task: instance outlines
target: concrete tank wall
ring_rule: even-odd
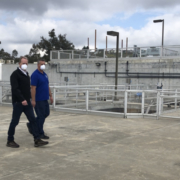
[[[55,82],[58,83],[65,83],[64,77],[68,77],[70,83],[77,84],[85,85],[102,84],[108,84],[115,85],[115,78],[105,77],[105,61],[107,64],[107,72],[115,72],[115,59],[94,59],[92,60],[71,60],[55,61],[48,65],[46,65],[46,69],[45,71],[48,75],[51,83]],[[127,58],[119,60],[119,72],[126,72],[126,64],[128,60],[129,66],[129,72],[160,73],[180,73],[180,59],[130,59]],[[141,78],[131,78],[131,84],[141,84],[156,85],[158,81],[161,81],[165,87],[170,88],[168,87],[179,85],[179,79],[175,79],[169,78],[170,79],[146,78],[147,79]],[[2,64],[2,81],[9,81],[11,73],[19,66],[16,64]],[[37,65],[33,64],[29,64],[27,69],[30,75],[31,75],[33,71],[37,69]],[[125,78],[118,78],[118,84],[126,84],[126,80],[130,77],[125,74]],[[88,73],[88,72],[93,74],[77,74],[80,73]],[[100,63],[101,65],[97,67],[96,63]],[[108,76],[114,76],[114,74],[108,74]]]
[[[2,64],[2,81],[10,81],[10,76],[12,73],[12,72],[16,70],[18,66],[18,64]],[[37,65],[33,64],[29,64],[28,67],[28,69],[27,70],[30,75],[31,75],[33,71],[37,68]]]

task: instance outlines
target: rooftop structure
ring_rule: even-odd
[[[180,46],[159,46],[139,47],[135,45],[134,47],[123,48],[119,48],[118,54],[119,58],[138,58],[157,57],[161,58],[170,57],[180,57]],[[55,50],[51,51],[51,60],[71,59],[100,59],[115,58],[116,56],[116,49],[114,48],[110,48],[106,49],[95,49],[97,50],[92,49],[74,50]]]

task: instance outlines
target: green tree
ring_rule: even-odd
[[[75,46],[71,42],[66,39],[66,34],[62,35],[60,34],[57,36],[56,37],[55,30],[56,29],[52,29],[52,30],[48,32],[49,38],[47,39],[44,37],[43,36],[39,38],[41,39],[39,43],[35,44],[33,44],[31,50],[30,48],[29,56],[31,59],[35,54],[37,58],[37,55],[40,56],[40,52],[44,52],[44,56],[43,57],[41,57],[47,61],[51,60],[50,59],[50,51],[54,49],[57,50],[63,49],[64,50],[73,50]]]
[[[15,58],[18,56],[18,51],[17,50],[13,50],[12,53],[12,57]]]
[[[0,52],[0,59],[9,60],[7,59],[12,59],[11,55],[7,52],[6,53],[4,49],[1,49]]]
[[[81,49],[89,49],[89,46],[85,46]]]

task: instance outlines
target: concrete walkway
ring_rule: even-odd
[[[22,146],[18,149],[14,149],[6,147],[7,131],[11,117],[12,108],[8,107],[0,107],[0,180],[180,180],[180,121],[168,119],[163,120],[145,119],[124,119],[108,117],[71,114],[51,111],[51,115],[47,120],[45,126],[46,133],[51,137],[49,146],[38,148],[34,148],[32,136],[28,132],[26,126],[27,119],[22,115],[20,123],[17,128],[15,139]]]

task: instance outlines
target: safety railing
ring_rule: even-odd
[[[180,55],[180,46],[157,46],[151,47],[153,46],[143,47],[139,47],[135,46],[133,47],[123,48],[119,48],[118,53],[118,57],[121,58],[132,58],[157,57],[168,57],[166,56],[173,57],[179,57]],[[100,59],[112,58],[116,58],[116,48],[109,48],[105,49],[93,49],[73,50],[52,50],[51,53],[50,58],[51,60],[68,59],[95,59],[102,58]]]
[[[179,114],[180,112],[180,89],[173,90],[173,89],[160,90],[154,89],[155,90],[141,89],[143,85],[133,86],[137,89],[130,89],[130,87],[126,85],[119,85],[116,91],[113,85],[83,86],[76,85],[74,86],[51,86],[51,90],[53,94],[54,101],[52,107],[53,109],[71,112],[91,113],[102,114],[107,114],[115,116],[127,118],[128,117],[153,117],[157,118],[163,117],[180,118]],[[11,104],[11,96],[10,85],[6,84],[0,86],[0,104]]]

